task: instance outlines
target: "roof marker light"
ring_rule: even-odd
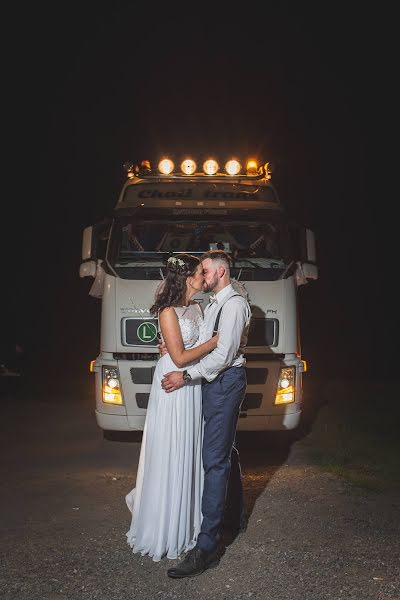
[[[126,161],[123,166],[123,167],[126,172],[128,178],[130,179],[134,178],[135,174],[135,167],[132,162],[128,161]]]
[[[146,160],[142,160],[140,164],[140,171],[143,172],[147,172],[147,173],[151,172],[151,166],[150,161]]]
[[[218,172],[219,168],[219,164],[214,160],[212,159],[208,159],[210,160],[206,160],[203,164],[203,170],[206,175],[214,175]]]
[[[239,174],[241,169],[241,165],[238,160],[233,159],[228,161],[225,165],[225,169],[228,175],[234,176],[235,175]]]
[[[173,171],[174,167],[174,163],[169,159],[163,159],[159,162],[158,167],[158,169],[161,174],[167,175],[171,173]]]
[[[258,168],[257,163],[255,160],[251,159],[247,161],[246,170],[246,174],[249,175],[257,175],[258,173]]]
[[[181,164],[181,169],[182,173],[186,175],[190,175],[194,174],[196,170],[196,166],[197,166],[194,160],[190,159],[185,159]]]

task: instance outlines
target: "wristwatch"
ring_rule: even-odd
[[[186,371],[188,370],[184,370],[183,373],[183,378],[184,384],[188,384],[190,383],[192,379],[191,375]]]

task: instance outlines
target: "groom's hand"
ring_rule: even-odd
[[[174,371],[168,373],[164,375],[164,377],[161,381],[161,385],[164,390],[169,393],[178,389],[184,386],[183,372],[179,371]]]

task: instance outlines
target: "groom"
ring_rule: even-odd
[[[204,272],[204,292],[214,292],[204,312],[204,326],[200,343],[210,338],[218,329],[219,338],[217,347],[197,364],[183,371],[174,371],[166,374],[162,381],[162,387],[169,393],[191,382],[203,380],[202,391],[204,426],[203,449],[204,486],[202,500],[202,523],[196,546],[186,554],[185,559],[177,566],[168,570],[168,576],[174,578],[192,577],[200,574],[208,568],[218,563],[218,535],[224,517],[225,501],[227,493],[228,481],[238,506],[237,515],[238,527],[240,518],[244,518],[242,485],[238,452],[234,445],[237,423],[241,404],[244,398],[247,384],[244,363],[243,349],[246,344],[251,315],[251,310],[247,300],[233,289],[230,278],[230,257],[222,251],[214,250],[204,254],[201,259]]]

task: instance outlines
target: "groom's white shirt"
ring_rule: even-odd
[[[242,352],[247,343],[248,331],[251,315],[251,311],[248,301],[241,294],[229,300],[229,307],[222,311],[219,326],[219,338],[217,347],[194,366],[186,369],[194,381],[204,377],[209,382],[213,381],[220,372],[231,366],[240,367],[246,362]],[[200,333],[199,343],[202,343],[212,337],[214,325],[219,310],[231,296],[238,294],[230,284],[216,294],[216,301],[207,305],[204,312],[204,321]]]

